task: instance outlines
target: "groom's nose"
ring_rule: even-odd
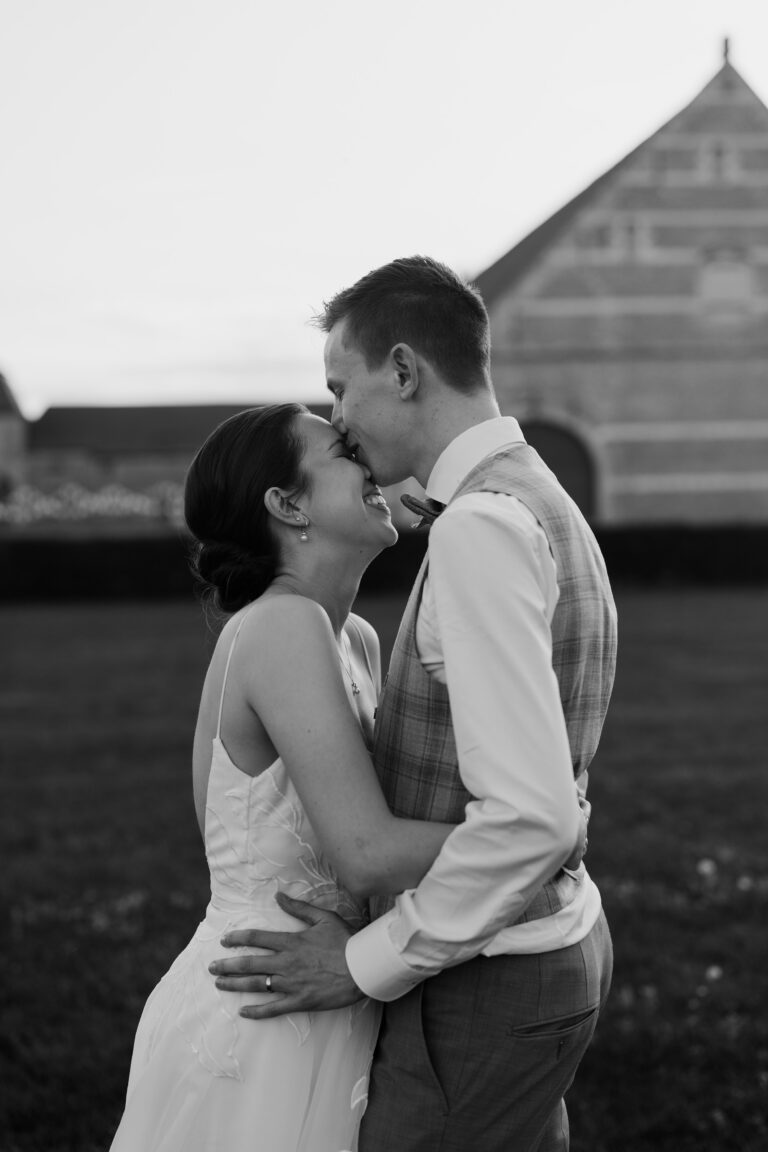
[[[342,409],[341,404],[338,398],[334,396],[333,405],[331,416],[331,424],[341,436],[346,435],[347,430],[344,424],[342,416]]]

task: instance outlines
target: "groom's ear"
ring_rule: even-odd
[[[418,389],[420,380],[418,359],[413,349],[405,343],[399,343],[394,346],[390,353],[390,359],[399,397],[402,401],[413,399]]]

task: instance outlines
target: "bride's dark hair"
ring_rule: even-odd
[[[246,410],[229,418],[214,430],[197,453],[189,469],[185,485],[185,521],[195,540],[190,561],[193,574],[203,585],[204,592],[223,612],[232,613],[263,593],[273,579],[279,559],[277,543],[270,528],[270,517],[264,503],[264,495],[273,485],[299,494],[309,486],[300,466],[305,443],[296,428],[296,417],[309,411],[301,404],[285,403]]]

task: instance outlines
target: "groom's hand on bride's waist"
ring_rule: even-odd
[[[289,1013],[339,1008],[361,999],[364,995],[350,976],[345,959],[345,947],[352,930],[340,916],[279,893],[276,898],[283,910],[306,923],[308,927],[300,932],[275,932],[258,929],[235,930],[225,934],[221,941],[224,948],[249,947],[269,950],[265,955],[242,954],[213,961],[209,967],[220,990],[244,993],[267,993],[270,999],[240,1008],[240,1015],[252,1019],[265,1019]]]

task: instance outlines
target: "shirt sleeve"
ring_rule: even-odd
[[[429,975],[478,955],[499,930],[517,920],[540,888],[568,858],[576,840],[579,818],[568,738],[553,666],[548,588],[556,575],[544,532],[514,498],[480,493],[459,497],[432,527],[429,542],[429,575],[441,641],[461,778],[474,799],[467,805],[465,821],[451,833],[433,865],[416,889],[399,895],[392,910],[351,938],[347,946],[347,962],[353,978],[365,994],[384,1001],[396,999]]]

